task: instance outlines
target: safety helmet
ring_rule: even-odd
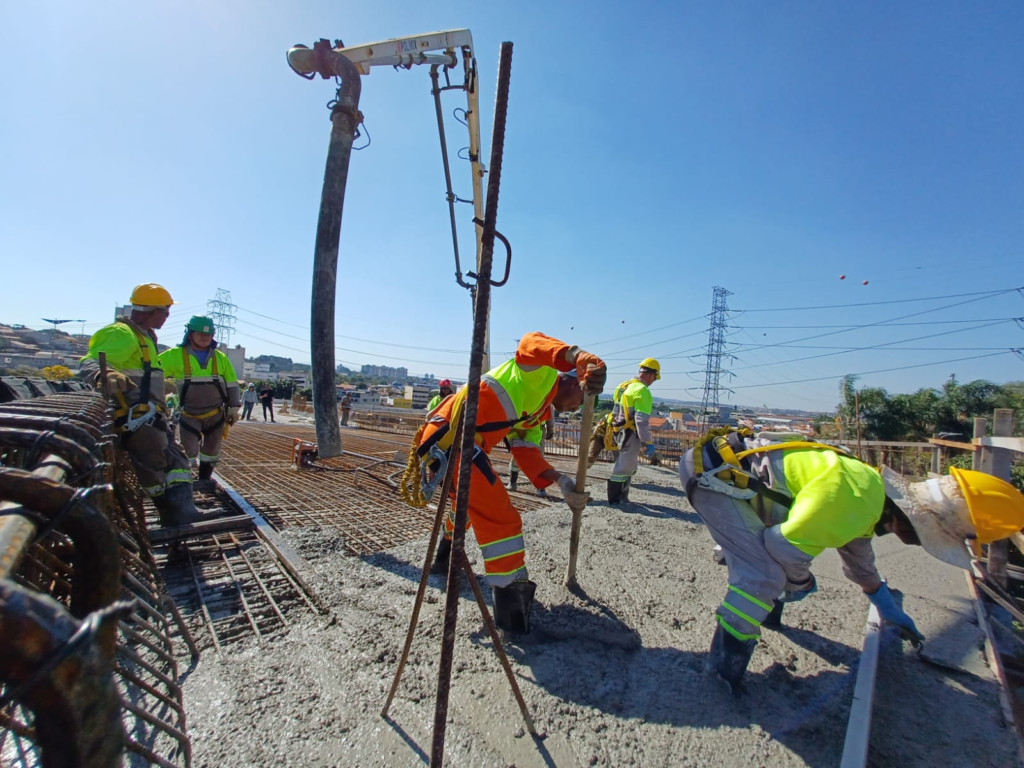
[[[448,379],[443,379],[439,381],[439,388],[442,388],[446,387],[450,389],[452,388],[452,382]]]
[[[646,358],[640,362],[639,367],[641,369],[647,369],[655,372],[657,381],[661,378],[660,368],[660,364],[655,358]]]
[[[186,328],[188,332],[194,332],[205,333],[213,335],[216,331],[212,319],[206,316],[193,316],[187,323]]]
[[[965,569],[971,568],[964,544],[965,539],[972,539],[983,545],[1003,539],[1024,528],[1024,496],[1007,482],[982,472],[951,468],[951,474],[917,483],[909,483],[897,473],[883,466],[882,472],[887,494],[908,517],[925,551],[938,559]]]
[[[152,283],[137,285],[132,292],[130,301],[133,305],[142,306],[164,307],[173,305],[175,303],[167,290],[158,284]]]

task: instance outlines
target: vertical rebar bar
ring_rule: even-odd
[[[344,199],[353,140],[358,123],[358,107],[361,88],[360,77],[354,64],[342,54],[332,51],[335,72],[341,81],[331,115],[332,128],[325,170],[316,239],[312,293],[311,327],[312,380],[315,422],[319,455],[324,458],[340,455],[342,450],[335,381],[335,310],[338,256]]]
[[[439,768],[443,761],[455,635],[461,587],[461,575],[468,510],[472,462],[476,449],[475,430],[490,300],[491,276],[505,129],[507,114],[513,44],[505,41],[500,48],[498,75],[480,263],[477,275],[476,296],[466,402],[464,408],[465,427],[459,449],[459,472],[451,556],[447,585],[444,622],[430,765]]]

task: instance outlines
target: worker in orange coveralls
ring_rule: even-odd
[[[521,338],[515,357],[482,376],[476,426],[476,451],[473,458],[468,515],[483,554],[486,576],[493,589],[495,623],[507,632],[529,633],[529,614],[536,587],[527,574],[521,517],[490,462],[489,454],[513,429],[537,432],[537,441],[515,441],[511,449],[517,463],[537,489],[557,483],[570,509],[584,508],[590,494],[575,492],[575,479],[554,469],[546,460],[539,446],[545,422],[551,418],[552,410],[571,411],[580,407],[586,394],[599,395],[607,378],[606,366],[597,356],[535,331]],[[451,549],[451,535],[454,528],[454,490],[457,486],[458,451],[452,449],[456,425],[468,388],[464,388],[455,396],[447,399],[430,416],[422,432],[417,452],[427,466],[437,469],[448,460],[455,461],[451,507],[432,572],[447,572]]]

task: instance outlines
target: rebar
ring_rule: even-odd
[[[461,569],[463,559],[473,453],[475,449],[475,429],[486,340],[490,298],[492,264],[508,102],[513,43],[504,42],[500,49],[497,87],[482,241],[475,295],[474,318],[466,399],[463,408],[465,424],[458,455],[459,469],[451,558],[447,583],[441,654],[440,659],[430,765],[440,768],[443,760],[455,636],[458,613]]]

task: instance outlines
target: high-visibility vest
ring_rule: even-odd
[[[219,408],[203,414],[187,413],[190,406],[188,392],[191,384],[214,384],[219,392],[223,408],[230,404],[226,385],[237,385],[237,377],[229,358],[218,349],[211,349],[206,360],[206,366],[202,365],[186,344],[166,351],[160,357],[165,375],[178,381],[181,407],[191,418],[206,418],[213,415]]]
[[[693,448],[694,476],[688,481],[687,496],[698,486],[748,499],[767,526],[778,524],[780,531],[789,542],[808,555],[816,556],[826,548],[842,547],[854,539],[871,536],[883,510],[885,499],[884,483],[878,471],[838,447],[797,438],[748,448],[743,438],[754,439],[751,429],[726,427],[709,431]],[[781,462],[775,462],[771,478],[752,467],[750,458],[776,451],[785,451]],[[717,466],[705,468],[703,453],[706,444]],[[700,482],[705,472],[723,466],[727,468],[714,473],[712,482]],[[780,514],[773,514],[768,510],[778,510]]]
[[[157,352],[155,341],[151,334],[144,332],[126,318],[119,318],[117,322],[100,329],[90,339],[88,352],[80,361],[98,360],[101,352],[106,354],[107,365],[130,379],[139,388],[128,394],[133,403],[148,401],[164,407],[164,376]]]

